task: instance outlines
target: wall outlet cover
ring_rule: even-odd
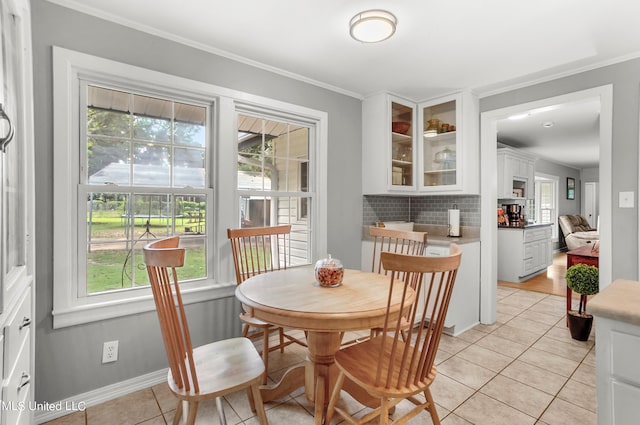
[[[103,347],[102,363],[108,363],[117,361],[118,357],[118,340],[112,341],[104,342]]]

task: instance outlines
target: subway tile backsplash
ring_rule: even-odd
[[[415,197],[372,195],[363,196],[363,225],[369,225],[379,221],[411,221],[421,224],[448,225],[448,210],[456,205],[460,212],[460,226],[480,227],[480,195],[446,195]]]

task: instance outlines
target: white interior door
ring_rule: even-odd
[[[592,227],[597,228],[598,222],[598,193],[597,195],[598,187],[598,182],[586,182],[584,185],[584,208],[583,215],[589,222]]]

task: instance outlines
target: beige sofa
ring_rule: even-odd
[[[559,217],[559,223],[565,239],[568,250],[576,249],[589,244],[593,244],[599,241],[599,234],[597,229],[591,227],[587,220],[582,215],[563,215]]]

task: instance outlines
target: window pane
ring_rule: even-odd
[[[87,292],[92,293],[125,288],[131,285],[125,266],[128,251],[131,247],[131,243],[127,225],[128,221],[129,195],[114,193],[89,193],[87,199],[87,259],[86,263],[87,283]]]
[[[137,139],[147,140],[159,142],[170,142],[171,128],[173,113],[172,102],[164,100],[145,96],[133,95],[134,112],[133,137]]]
[[[182,281],[186,280],[206,277],[207,273],[206,262],[206,236],[201,236],[199,237],[186,237],[181,239],[181,247],[185,247],[185,265],[177,270],[178,275],[178,279]]]
[[[188,249],[189,256],[182,273],[188,279],[203,278],[207,277],[206,257],[206,223],[207,197],[203,195],[186,195],[174,196],[167,194],[128,194],[104,192],[94,192],[87,195],[87,290],[88,294],[138,286],[145,286],[149,285],[144,261],[142,249],[149,242],[176,234],[181,236],[181,245]]]
[[[177,144],[200,147],[205,147],[206,112],[206,108],[198,106],[179,103],[174,103],[175,112],[174,135],[174,142]]]
[[[239,125],[238,132],[238,189],[282,191],[300,191],[302,187],[308,187],[307,175],[302,176],[300,163],[308,161],[309,141],[309,129],[288,123],[243,115],[239,115],[238,120]]]
[[[175,214],[174,218],[175,230],[175,234],[182,235],[201,235],[206,234],[206,218],[207,204],[205,196],[197,195],[183,195],[175,197]]]
[[[134,155],[133,160],[134,164],[133,175],[133,184],[143,186],[161,186],[168,187],[170,184],[170,149],[166,146],[160,146],[149,143],[145,144],[137,143],[134,146]]]
[[[124,92],[92,86],[88,86],[87,130],[88,134],[129,138],[130,134],[129,94]]]
[[[183,187],[188,186],[197,188],[201,188],[205,187],[205,149],[196,149],[174,148],[174,187]]]
[[[88,178],[89,184],[102,184],[111,183],[121,185],[130,185],[130,146],[129,142],[121,140],[90,138],[87,146]]]

